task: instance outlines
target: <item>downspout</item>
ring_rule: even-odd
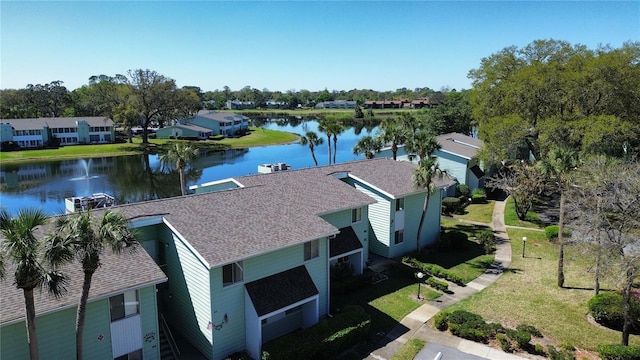
[[[330,281],[331,281],[330,274],[330,240],[327,236],[326,240],[327,246],[326,245],[327,263],[326,261],[327,267],[327,315],[330,319],[332,316],[330,309],[330,290],[331,286]]]

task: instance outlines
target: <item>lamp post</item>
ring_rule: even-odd
[[[522,238],[523,244],[522,256],[524,259],[525,255],[525,251],[527,238],[526,236]]]
[[[419,301],[420,297],[420,286],[421,280],[424,276],[425,274],[421,272],[417,272],[415,275],[415,276],[417,279],[418,287],[417,298]]]

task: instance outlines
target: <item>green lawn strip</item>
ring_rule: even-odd
[[[515,226],[533,228],[541,228],[539,216],[532,210],[529,210],[526,215],[525,220],[527,221],[523,221],[518,218],[515,209],[515,204],[512,197],[509,197],[506,203],[505,209],[504,216],[505,225],[511,226]]]
[[[407,315],[425,302],[440,297],[442,294],[431,289],[424,284],[420,290],[421,301],[416,300],[417,290],[417,282],[410,271],[401,271],[397,269],[390,269],[387,273],[388,279],[365,287],[343,295],[332,297],[332,307],[339,309],[346,305],[360,305],[371,315],[372,321],[370,333],[374,336],[380,333],[388,333]]]
[[[399,351],[394,354],[391,358],[391,360],[412,360],[420,351],[424,347],[426,343],[425,341],[418,339],[410,339],[401,347]]]
[[[595,351],[598,345],[603,344],[620,343],[621,333],[593,325],[587,321],[587,302],[593,295],[593,275],[587,272],[589,260],[574,247],[565,247],[565,261],[566,289],[557,288],[557,245],[549,243],[542,232],[517,229],[509,229],[508,233],[511,240],[513,257],[510,268],[493,284],[484,290],[447,309],[450,310],[462,309],[479,314],[490,322],[498,322],[513,328],[522,323],[535,326],[546,336],[560,344],[569,343],[579,348]],[[525,258],[522,258],[522,236],[527,237]],[[640,336],[631,336],[631,344],[640,345]],[[604,288],[612,288],[611,284],[605,283]]]
[[[454,218],[459,219],[478,222],[487,223],[491,223],[495,201],[491,200],[484,204],[469,204],[465,209],[464,214],[459,214],[453,215]]]
[[[147,153],[156,153],[178,140],[160,139],[149,139],[149,144],[142,144],[140,137],[133,137],[133,143],[102,144],[94,145],[82,145],[66,146],[56,149],[27,150],[12,152],[0,152],[0,161],[4,164],[23,163],[52,160],[118,156],[125,155]],[[193,146],[205,151],[218,151],[230,148],[242,148],[277,144],[290,143],[298,139],[297,135],[281,131],[252,128],[249,134],[238,138],[228,138],[221,140],[194,141]]]

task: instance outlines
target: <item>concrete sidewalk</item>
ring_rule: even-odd
[[[504,211],[506,201],[496,201],[493,213],[491,226],[495,234],[497,242],[494,264],[480,276],[463,287],[453,284],[449,286],[450,294],[446,294],[435,300],[424,304],[406,316],[392,331],[387,334],[380,347],[369,354],[365,359],[372,360],[388,360],[410,339],[415,338],[423,340],[430,344],[436,344],[450,352],[446,359],[475,359],[480,358],[496,360],[510,360],[536,358],[540,357],[531,356],[523,357],[503,352],[489,346],[459,338],[446,332],[441,332],[430,328],[425,323],[442,310],[482,290],[497,280],[502,274],[504,269],[509,267],[511,260],[511,249],[504,221]],[[416,359],[428,359],[430,349],[423,350]]]

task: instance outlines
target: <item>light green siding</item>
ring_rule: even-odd
[[[362,209],[362,220],[352,224],[351,210],[346,210],[321,216],[323,219],[339,229],[351,226],[358,237],[358,238],[363,246],[363,255],[365,263],[368,259],[369,244],[368,237],[369,226],[368,217],[368,207],[364,206]]]
[[[157,138],[169,138],[173,136],[184,137],[199,137],[200,132],[186,127],[174,126],[170,126],[160,129],[158,129],[156,133]]]
[[[206,128],[212,130],[214,135],[218,135],[220,132],[220,123],[214,120],[201,117],[200,116],[196,116],[195,118],[189,120],[189,123]]]
[[[161,227],[158,232],[160,242],[159,247],[164,246],[164,255],[167,266],[168,287],[165,291],[164,298],[166,305],[165,315],[173,328],[179,331],[190,342],[205,355],[211,357],[211,331],[206,328],[211,318],[211,293],[209,289],[209,271],[207,266],[201,262],[191,250],[166,227]]]
[[[445,171],[451,176],[455,177],[459,183],[466,184],[467,176],[467,159],[448,153],[438,150],[436,154],[440,170]]]
[[[390,257],[390,252],[389,245],[393,240],[391,237],[391,224],[390,226],[391,207],[390,200],[374,189],[348,178],[343,180],[357,189],[375,199],[377,202],[368,206],[367,217],[369,220],[370,229],[368,229],[369,249],[372,253],[388,258]]]
[[[76,306],[36,317],[36,321],[40,358],[53,359],[75,359],[75,340]],[[102,299],[94,301],[90,301],[87,305],[83,342],[84,357],[88,359],[107,360],[113,359],[111,351],[111,342],[110,317],[108,299]],[[139,294],[142,329],[144,359],[159,359],[159,351],[157,317],[157,312],[154,285],[139,290]],[[0,359],[28,359],[29,355],[25,321],[6,326],[0,328]],[[148,335],[145,341],[144,335]]]
[[[320,239],[320,248],[319,257],[304,262],[304,244],[296,245],[270,253],[243,260],[244,272],[244,281],[224,287],[222,283],[222,267],[217,267],[211,270],[211,289],[213,296],[212,306],[213,320],[214,325],[221,324],[225,314],[228,318],[228,323],[222,325],[219,330],[213,330],[214,354],[214,359],[223,359],[230,354],[245,349],[245,306],[252,306],[245,303],[245,283],[261,279],[304,264],[319,292],[319,313],[321,317],[327,314],[328,299],[327,294],[328,278],[327,258],[328,254],[327,239]]]

